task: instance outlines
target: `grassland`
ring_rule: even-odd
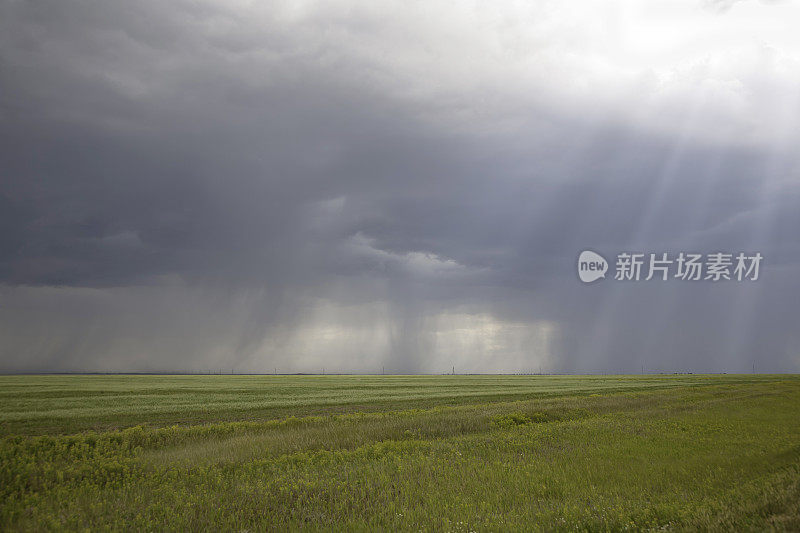
[[[800,530],[800,376],[739,376],[0,376],[0,527],[5,530],[91,529],[150,530],[433,530],[437,531],[556,530]]]

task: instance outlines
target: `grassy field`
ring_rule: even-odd
[[[800,530],[800,376],[768,375],[679,376],[0,376],[0,530],[82,529],[166,530],[434,530],[438,531],[557,530]]]

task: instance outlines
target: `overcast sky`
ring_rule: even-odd
[[[800,371],[800,160],[800,40],[798,3],[708,0],[476,1],[172,1],[0,0],[0,371],[139,371],[364,372],[560,372],[721,371]],[[615,281],[613,262],[622,251],[763,254],[758,281]],[[611,263],[607,278],[583,285],[576,274],[576,258],[584,248],[602,253]]]

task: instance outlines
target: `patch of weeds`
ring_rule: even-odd
[[[504,428],[508,428],[532,423],[534,420],[522,413],[512,413],[494,416],[491,420],[491,424],[493,427]]]

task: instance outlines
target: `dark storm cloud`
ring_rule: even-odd
[[[737,100],[727,108],[728,84],[701,104],[683,99],[697,68],[667,91],[644,80],[624,88],[603,87],[604,73],[547,44],[548,24],[534,47],[545,59],[506,72],[483,46],[514,52],[518,42],[477,41],[470,62],[460,64],[449,40],[423,18],[399,15],[390,22],[368,8],[340,5],[297,13],[283,5],[236,8],[216,3],[8,2],[0,10],[0,137],[0,251],[2,366],[8,370],[200,370],[210,368],[369,371],[435,371],[429,354],[474,333],[473,349],[501,358],[518,351],[509,366],[467,357],[466,370],[526,370],[545,361],[549,370],[634,371],[644,364],[656,370],[749,370],[755,356],[764,369],[791,370],[798,366],[796,278],[800,250],[796,158],[787,148],[798,126],[790,123],[777,140],[755,127]],[[611,255],[619,251],[761,251],[766,257],[763,279],[752,285],[613,284],[581,286],[574,275],[575,257],[585,247]],[[741,79],[767,79],[751,89],[750,109],[769,108],[769,82],[782,91],[778,68],[758,62]],[[587,102],[567,83],[577,71],[597,78],[597,102]],[[518,332],[528,327],[549,339],[540,347]],[[650,110],[637,90],[665,100]],[[644,109],[653,116],[643,123],[625,113]],[[533,81],[514,77],[534,72]]]

